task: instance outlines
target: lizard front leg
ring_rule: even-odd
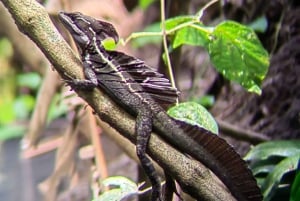
[[[136,150],[137,155],[140,160],[142,166],[152,185],[152,196],[151,200],[153,201],[162,200],[161,194],[162,194],[161,186],[159,177],[156,170],[155,169],[153,164],[149,158],[146,154],[146,150],[151,133],[152,129],[152,112],[146,107],[142,107],[137,116],[135,130],[137,135]]]
[[[86,79],[77,79],[65,80],[66,83],[70,85],[72,89],[79,89],[86,90],[90,90],[98,86],[99,82],[98,83],[97,77],[95,73],[92,69],[89,63],[85,62],[83,62],[83,67],[85,78]]]

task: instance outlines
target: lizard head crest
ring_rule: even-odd
[[[112,38],[115,42],[116,43],[118,42],[119,38],[118,34],[114,27],[109,23],[99,20],[90,17],[77,12],[72,13],[60,12],[59,17],[62,22],[71,34],[77,45],[79,49],[83,50],[84,49],[88,47],[91,43],[95,42],[100,45],[102,41],[108,38]]]

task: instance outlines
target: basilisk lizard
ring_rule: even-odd
[[[159,73],[148,66],[142,61],[138,59],[117,51],[112,51],[106,50],[103,46],[103,41],[108,38],[112,38],[117,43],[119,39],[118,34],[113,26],[109,23],[86,16],[80,13],[70,13],[60,12],[59,17],[63,24],[71,34],[81,55],[85,80],[80,80],[74,79],[67,82],[73,87],[88,89],[99,88],[104,91],[118,104],[125,109],[132,115],[136,117],[136,122],[135,131],[137,135],[136,146],[136,152],[144,169],[152,184],[152,201],[162,200],[160,180],[150,159],[146,154],[147,143],[153,130],[174,147],[204,164],[218,176],[238,200],[248,200],[255,201],[262,200],[261,193],[253,176],[246,164],[234,150],[226,141],[209,131],[199,127],[190,125],[172,118],[167,114],[161,105],[171,104],[176,101],[178,94],[177,90],[171,86],[170,82]]]

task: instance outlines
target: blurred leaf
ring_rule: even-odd
[[[3,141],[19,137],[23,136],[24,132],[25,132],[26,128],[25,126],[15,125],[6,125],[4,126],[0,126],[0,141]]]
[[[226,21],[216,26],[211,35],[211,41],[209,44],[208,49],[211,59],[217,70],[221,73],[228,79],[239,83],[250,92],[254,92],[260,95],[261,91],[260,86],[267,72],[269,64],[269,57],[267,51],[264,49],[256,35],[252,29],[248,27],[232,21]]]
[[[162,39],[162,37],[160,36],[144,36],[142,37],[138,37],[133,39],[132,42],[133,47],[136,48],[142,47],[148,44],[157,44],[161,43]],[[154,23],[146,27],[145,28],[142,32],[160,32],[160,23]]]
[[[300,156],[300,154],[295,154],[294,156],[290,157],[287,158],[283,160],[277,165],[275,167],[272,172],[269,173],[263,184],[261,188],[265,199],[263,199],[267,201],[271,199],[275,193],[282,178],[285,174],[296,170],[297,166]]]
[[[256,20],[249,24],[247,25],[251,28],[257,32],[265,33],[264,32],[266,31],[268,24],[267,25],[267,20],[265,16],[263,16],[256,19]]]
[[[145,10],[156,0],[139,0],[138,4],[140,8],[141,7],[144,11]]]
[[[103,181],[102,183],[104,186],[114,188],[107,191],[106,191],[97,198],[94,199],[94,201],[112,201],[121,200],[128,196],[133,195],[138,193],[138,186],[132,181],[125,177],[117,176],[113,176],[115,177],[110,177],[104,180]]]
[[[56,94],[51,103],[47,118],[48,122],[50,122],[55,119],[67,113],[69,109],[69,108],[65,103],[64,101],[61,101],[61,95],[57,94]]]
[[[213,105],[215,101],[215,100],[214,96],[208,95],[203,95],[205,96],[201,96],[200,98],[192,98],[191,102],[192,101],[195,102],[205,107],[205,108],[209,108],[209,107],[213,106]]]
[[[212,116],[204,107],[197,103],[193,102],[184,102],[186,103],[181,103],[173,107],[168,110],[168,114],[176,119],[186,122],[190,124],[205,128],[205,129],[209,130],[215,134],[218,134],[218,127],[216,122]]]
[[[300,140],[282,140],[278,141],[273,141],[262,143],[252,148],[247,154],[244,158],[246,160],[264,160],[270,157],[271,156],[276,156],[287,157],[292,156],[296,154],[300,154]]]
[[[35,98],[29,95],[23,95],[16,98],[14,104],[14,110],[15,114],[18,119],[25,119],[29,117],[29,115],[32,111],[34,107],[35,102]]]
[[[13,107],[13,102],[8,100],[3,100],[5,101],[0,101],[0,125],[2,124],[6,124],[12,122],[15,118],[15,113]]]
[[[6,38],[1,38],[0,41],[0,57],[7,58],[12,56],[13,54],[13,48],[11,42]]]
[[[41,78],[39,74],[34,72],[30,72],[32,73],[27,73],[18,75],[17,77],[17,81],[19,86],[27,87],[31,89],[38,89],[41,83]]]

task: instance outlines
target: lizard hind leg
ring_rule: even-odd
[[[135,130],[137,135],[136,150],[137,155],[144,170],[151,183],[152,187],[152,196],[151,200],[154,201],[162,201],[162,193],[160,179],[156,170],[155,169],[153,164],[150,159],[146,154],[146,150],[151,133],[152,129],[152,114],[150,110],[144,109],[138,113],[136,121],[136,126]]]

